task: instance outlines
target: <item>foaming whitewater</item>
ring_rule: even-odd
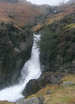
[[[11,86],[0,91],[0,100],[3,101],[15,102],[19,99],[24,97],[22,94],[22,93],[28,82],[32,79],[38,79],[39,78],[41,74],[40,64],[39,53],[40,55],[38,44],[37,46],[37,42],[40,40],[40,36],[41,35],[37,34],[38,35],[34,34],[34,40],[32,50],[31,57],[25,64],[22,70],[21,77],[19,83],[17,85]],[[28,74],[27,75],[28,76],[25,76],[26,74],[26,70]]]

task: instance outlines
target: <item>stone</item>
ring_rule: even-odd
[[[33,97],[32,98],[24,99],[20,99],[20,100],[15,103],[17,104],[41,104],[40,100],[38,99],[40,98]]]
[[[24,98],[19,99],[17,102],[16,100],[16,104],[24,104]]]
[[[46,93],[48,95],[50,95],[52,93],[49,89]]]
[[[69,81],[64,81],[63,84],[64,87],[68,86],[75,85],[75,82]]]
[[[25,100],[24,104],[40,104],[40,100],[38,98],[34,97],[33,98]]]
[[[44,98],[43,96],[39,96],[41,97],[37,97],[39,98],[40,104],[43,104],[45,99]]]

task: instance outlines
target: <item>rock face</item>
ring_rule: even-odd
[[[0,26],[0,88],[3,88],[5,85],[9,86],[7,85],[12,84],[18,82],[18,77],[20,77],[20,73],[22,68],[24,64],[29,58],[31,54],[32,42],[32,33],[29,27],[24,27],[23,29],[19,29],[17,28],[12,24],[7,24],[1,23]]]

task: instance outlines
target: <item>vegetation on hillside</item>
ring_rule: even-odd
[[[56,11],[56,13],[48,15],[48,16],[44,22],[39,24],[39,23],[35,26],[33,26],[32,30],[35,32],[39,32],[41,35],[41,39],[39,43],[38,42],[40,49],[40,60],[41,64],[42,74],[39,79],[35,80],[31,80],[27,85],[23,93],[26,96],[33,94],[37,92],[41,89],[43,92],[45,89],[46,85],[53,85],[53,88],[55,83],[58,87],[59,85],[58,89],[59,91],[60,84],[62,83],[61,78],[64,76],[68,76],[67,72],[68,73],[75,73],[75,46],[74,48],[75,42],[75,12],[74,14],[75,9],[75,5],[74,4],[72,5],[67,5],[69,6],[64,5],[64,9],[62,6],[57,8]],[[52,97],[50,96],[48,98],[49,102],[45,102],[45,104],[50,103],[50,100],[51,102],[51,104],[62,104],[62,101],[67,98],[59,98],[63,96],[64,95],[60,95],[60,97],[56,97],[54,100],[55,93]],[[57,95],[61,94],[57,90],[56,95],[59,94]],[[61,91],[62,92],[66,90],[66,89],[63,88]],[[66,99],[64,103],[65,104],[67,104],[68,103]],[[71,93],[70,93],[68,97],[68,101],[69,100]],[[68,88],[67,92],[68,94],[68,90],[69,90]],[[38,96],[40,95],[38,92]],[[52,101],[50,98],[51,97],[52,99]],[[35,96],[36,95],[32,96],[35,97]],[[73,78],[75,81],[74,77]],[[66,94],[65,92],[64,94]],[[49,96],[45,96],[47,97]],[[54,101],[55,99],[55,103]],[[75,87],[74,88],[75,90]]]
[[[45,25],[49,25],[55,22],[56,21],[60,21],[61,20],[68,15],[74,14],[75,12],[75,4],[70,4],[72,5],[63,5],[56,7],[55,6],[52,10],[52,13],[50,8],[50,12],[43,21],[42,23],[36,25],[31,29],[35,32],[38,32],[39,31],[43,28],[44,28]],[[65,21],[64,20],[64,22],[65,22]]]
[[[74,4],[61,6],[57,7],[55,7],[55,10],[50,8],[50,14],[50,16],[47,11],[49,8],[46,8],[38,6],[33,5],[28,3],[24,4],[15,3],[0,3],[0,88],[4,88],[6,86],[12,85],[18,82],[21,74],[21,70],[25,62],[30,58],[32,45],[33,41],[33,38],[32,29],[34,33],[35,32],[39,31],[41,34],[41,38],[39,44],[38,42],[40,49],[40,56],[41,68],[43,72],[40,78],[36,80],[30,80],[23,93],[26,97],[34,93],[37,93],[33,95],[28,98],[35,97],[38,97],[41,101],[43,98],[42,104],[74,104],[75,102],[74,97],[75,99],[75,75],[73,74],[68,75],[67,72],[71,73],[75,72],[75,12],[75,6]],[[5,104],[4,103],[8,104],[8,102],[1,102],[1,104]],[[36,26],[31,27],[34,23]],[[45,17],[40,17],[43,15]],[[30,25],[25,25],[25,24],[29,24]],[[26,74],[27,76],[27,72],[26,70]]]
[[[40,50],[40,59],[43,66],[44,64],[44,68],[45,70],[43,71],[59,71],[70,72],[74,71],[74,66],[75,58],[74,51],[75,53],[74,49],[75,50],[74,44],[75,46],[75,24],[74,26],[75,21],[74,16],[75,18],[75,14],[70,14],[72,15],[69,15],[65,17],[59,21],[55,21],[55,22],[47,26],[44,26],[43,30],[41,32]]]

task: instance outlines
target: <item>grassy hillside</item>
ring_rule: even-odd
[[[65,17],[74,13],[75,13],[75,4],[70,4],[72,5],[62,5],[58,7],[55,7],[54,12],[53,11],[51,15],[51,13],[47,15],[49,16],[45,17],[47,18],[45,19],[44,20],[42,23],[36,25],[31,29],[35,32],[36,32],[42,29],[44,26],[49,25],[57,21],[59,21],[63,19]]]
[[[35,23],[35,17],[40,16],[44,14],[45,14],[47,8],[46,7],[43,9],[44,8],[39,6],[33,5],[32,4],[27,2],[25,3],[14,3],[4,2],[0,2],[0,22],[3,22],[1,21],[6,22],[12,22],[20,26],[23,26],[25,24]]]

